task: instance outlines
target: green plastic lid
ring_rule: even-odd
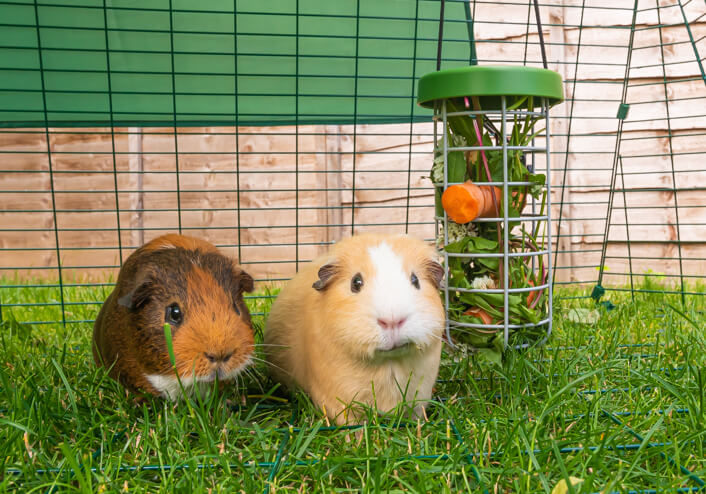
[[[493,110],[501,108],[501,96],[507,96],[507,105],[510,106],[524,96],[534,96],[533,107],[541,106],[541,98],[547,98],[550,106],[554,105],[563,101],[562,77],[552,70],[517,65],[519,66],[471,66],[432,72],[421,77],[418,84],[418,105],[433,109],[435,101],[466,96],[478,96],[482,110]],[[526,103],[520,106],[526,107]]]

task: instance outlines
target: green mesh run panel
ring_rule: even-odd
[[[378,0],[341,1],[295,0],[213,0],[205,2],[178,0],[68,0],[53,2],[0,2],[0,125],[7,127],[119,125],[254,125],[324,123],[385,123],[406,121],[428,119],[430,111],[410,105],[415,77],[435,69],[439,10],[438,1]],[[472,63],[468,3],[449,2],[446,14],[444,57],[452,66]]]

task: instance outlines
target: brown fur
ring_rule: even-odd
[[[348,406],[353,402],[361,402],[387,412],[404,400],[428,400],[438,372],[445,316],[438,290],[443,268],[433,260],[433,249],[419,240],[403,236],[362,235],[342,240],[327,253],[303,268],[280,293],[270,312],[265,333],[266,353],[273,377],[288,387],[299,387],[311,395],[314,402],[339,423],[349,423],[361,419],[360,411]],[[417,274],[420,280],[420,291],[410,287],[418,301],[417,310],[425,315],[430,335],[426,344],[413,347],[407,355],[391,359],[379,358],[376,353],[377,315],[370,313],[374,301],[371,286],[375,277],[373,262],[367,253],[369,248],[385,242],[400,260],[405,272]],[[357,295],[351,292],[351,278],[359,272],[368,283]],[[408,386],[405,394],[399,390]],[[422,404],[415,411],[421,413]]]
[[[170,248],[181,248],[187,250],[200,250],[203,252],[219,252],[215,246],[208,242],[198,238],[176,234],[166,234],[154,239],[142,247],[144,252]]]
[[[110,375],[132,391],[141,389],[156,395],[161,394],[145,376],[150,375],[174,376],[164,336],[165,310],[173,303],[179,304],[184,315],[183,323],[172,328],[173,348],[179,376],[204,377],[220,372],[228,373],[249,362],[254,349],[254,340],[249,313],[241,294],[254,288],[252,278],[228,258],[220,254],[212,244],[196,238],[171,234],[157,238],[134,252],[126,261],[119,274],[116,286],[103,305],[94,325],[93,352],[95,362],[110,368]],[[219,356],[233,354],[220,367],[207,359],[206,354]]]

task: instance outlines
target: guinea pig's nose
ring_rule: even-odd
[[[406,320],[406,318],[396,319],[398,320],[390,319],[385,319],[379,318],[377,321],[381,328],[388,330],[392,330],[400,328]]]
[[[233,352],[216,354],[214,353],[209,353],[205,352],[204,355],[206,359],[213,363],[220,362],[224,363],[228,361],[232,356]]]

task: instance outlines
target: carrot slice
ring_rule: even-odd
[[[490,315],[484,310],[480,308],[471,308],[467,310],[462,314],[479,318],[484,322],[482,323],[488,325],[492,324],[492,319]]]
[[[541,290],[536,290],[538,291],[534,291],[528,292],[527,299],[527,305],[531,308],[534,300],[539,297]],[[535,285],[530,279],[528,282],[529,286],[534,287]]]
[[[448,216],[453,221],[460,224],[467,223],[479,217],[492,217],[496,215],[495,207],[493,199],[494,192],[498,205],[500,201],[500,189],[497,187],[484,185],[479,186],[469,181],[464,182],[466,183],[449,186],[444,192],[442,196],[442,205]]]

